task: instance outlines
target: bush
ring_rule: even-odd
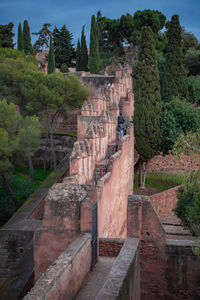
[[[66,73],[70,71],[69,70],[67,64],[63,63],[60,68],[60,70],[62,73]]]
[[[175,213],[181,220],[184,226],[188,227],[192,233],[197,234],[195,235],[200,235],[200,183],[199,185],[200,177],[200,170],[199,170],[191,172],[188,176],[185,177],[181,188],[179,188],[177,196],[178,197],[178,201],[177,205],[175,209]]]
[[[163,147],[163,152],[166,153],[173,148],[174,143],[176,142],[178,138],[181,133],[187,133],[190,131],[196,132],[200,126],[200,110],[191,106],[191,104],[176,97],[171,101],[163,104],[162,114],[161,121],[161,125],[164,131],[164,135],[165,139]]]
[[[191,103],[195,103],[200,104],[200,76],[191,76],[187,78],[189,94],[189,100]]]

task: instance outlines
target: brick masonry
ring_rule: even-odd
[[[123,247],[124,241],[123,239],[112,239],[100,238],[99,241],[99,256],[103,256],[116,257],[118,256],[122,247]]]

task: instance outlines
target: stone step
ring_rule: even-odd
[[[191,234],[189,230],[184,228],[183,226],[167,225],[163,225],[164,231],[165,229],[166,234],[175,235],[190,236],[191,236]]]

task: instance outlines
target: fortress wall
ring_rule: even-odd
[[[130,238],[130,237],[126,239],[124,244],[119,254],[114,263],[103,287],[95,299],[98,300],[116,300],[116,299],[120,300],[129,299],[140,300],[140,265],[139,253],[140,243],[139,239],[135,238]]]
[[[141,297],[142,300],[155,299],[155,300],[166,299],[174,300],[191,299],[199,299],[200,295],[199,281],[200,271],[200,262],[198,257],[194,255],[192,248],[195,244],[195,241],[193,240],[177,236],[174,238],[166,238],[166,234],[149,197],[143,196],[131,195],[128,199],[127,235],[131,237],[137,237],[141,239],[140,257]]]
[[[149,198],[150,197],[133,195],[128,198],[128,221],[127,228],[128,236],[141,237],[140,259],[141,265],[140,263],[141,270],[140,274],[141,278],[141,299],[165,299],[164,296],[167,292],[167,283],[165,275],[167,263],[165,252],[166,238],[164,230],[154,209]]]
[[[85,277],[90,270],[91,264],[91,238],[90,234],[84,234],[73,242],[55,261],[53,265],[51,265],[47,272],[42,275],[33,288],[23,299],[26,300],[40,300],[44,299],[49,300],[57,300],[74,299],[77,292],[82,284]]]
[[[163,217],[165,215],[169,213],[174,209],[176,205],[178,200],[177,197],[177,191],[180,186],[175,186],[177,187],[172,188],[157,194],[150,196],[151,201],[154,208],[156,212],[159,217]]]
[[[117,238],[125,238],[127,235],[126,221],[127,215],[127,198],[129,194],[132,194],[133,188],[133,130],[133,126],[131,125],[127,134],[120,141],[119,147],[119,151],[112,156],[108,172],[103,177],[99,179],[98,184],[101,188],[101,192],[98,198],[98,227],[99,237],[110,238],[108,237]]]
[[[37,281],[40,277],[61,253],[81,234],[81,224],[80,217],[81,203],[87,201],[91,191],[91,188],[85,186],[73,184],[60,183],[54,185],[49,191],[45,203],[45,209],[43,223],[43,227],[37,230],[34,237],[34,254],[35,276],[35,281]],[[86,221],[82,226],[84,229],[89,229]]]

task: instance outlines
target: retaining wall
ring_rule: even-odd
[[[55,261],[47,271],[41,277],[37,282],[34,287],[23,299],[26,300],[59,300],[74,299],[85,278],[87,274],[90,270],[91,264],[91,238],[90,234],[84,234],[73,242]]]
[[[140,279],[139,250],[140,244],[139,239],[135,238],[127,238],[120,252],[113,265],[105,283],[103,287],[97,296],[95,300],[112,300],[116,299],[120,300],[125,299],[129,299],[140,300]]]
[[[171,212],[172,212],[176,205],[178,200],[177,197],[177,191],[180,186],[175,186],[177,187],[172,188],[157,194],[150,196],[150,199],[154,208],[156,212],[159,217],[162,217],[167,214]]]

